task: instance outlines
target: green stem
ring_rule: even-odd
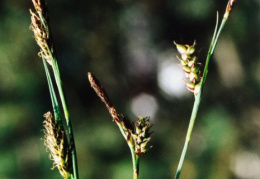
[[[175,177],[175,179],[178,179],[179,178],[182,167],[185,157],[190,140],[192,132],[194,125],[198,110],[201,99],[201,94],[200,92],[196,98],[195,96],[195,100],[193,108],[191,117],[187,133],[185,142],[181,156],[178,166],[177,171]]]
[[[55,120],[57,120],[57,122],[61,123],[61,119],[60,110],[58,102],[54,89],[52,81],[48,68],[46,60],[43,56],[42,58],[43,62],[45,71],[46,73],[47,80],[49,88],[51,99],[54,112]]]
[[[133,165],[133,179],[138,179],[139,173],[139,162],[140,156],[135,154],[136,153],[131,151],[132,155]]]
[[[120,130],[120,131],[127,142],[128,145],[130,149],[132,159],[133,167],[133,179],[138,179],[139,169],[139,155],[137,155],[135,154],[135,150],[134,143],[132,137],[130,137],[129,140],[125,132],[124,131],[124,130],[121,123],[116,121],[115,121],[118,126]]]
[[[199,92],[197,96],[195,96],[195,99],[193,108],[189,124],[185,142],[181,156],[178,166],[177,171],[175,177],[175,179],[178,179],[180,175],[182,167],[185,157],[189,144],[192,132],[197,114],[198,110],[200,104],[202,91],[205,83],[208,72],[209,64],[212,58],[214,52],[220,35],[223,29],[227,19],[222,19],[222,22],[218,30],[217,31],[218,23],[218,15],[217,13],[217,18],[216,25],[214,33],[209,50],[207,57],[206,62],[204,69],[203,76],[201,82],[201,87]]]
[[[74,179],[78,179],[78,168],[77,163],[76,150],[74,138],[73,131],[71,123],[68,109],[65,97],[63,90],[62,81],[61,82],[60,74],[56,58],[53,58],[53,62],[52,66],[56,83],[58,88],[59,93],[62,105],[64,114],[66,121],[68,130],[69,140],[71,147],[72,156],[73,168],[73,177]]]

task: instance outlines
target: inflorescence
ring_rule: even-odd
[[[191,45],[184,45],[178,44],[174,41],[175,46],[176,44],[177,49],[181,56],[182,57],[177,56],[178,60],[182,63],[180,65],[183,70],[184,71],[186,76],[189,81],[184,81],[186,85],[187,89],[194,93],[195,97],[197,95],[200,89],[201,83],[200,85],[201,79],[201,73],[200,68],[201,64],[197,62],[198,59],[196,55],[194,55],[195,49],[196,41]]]

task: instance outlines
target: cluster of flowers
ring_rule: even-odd
[[[50,152],[50,158],[54,161],[52,170],[56,167],[59,169],[60,173],[65,179],[69,178],[72,173],[72,163],[71,152],[69,144],[68,144],[66,135],[65,131],[63,127],[59,122],[54,119],[51,113],[52,112],[48,112],[44,114],[45,119],[43,123],[45,128],[44,133],[44,144],[46,145]]]
[[[46,7],[44,2],[41,2],[41,0],[32,0],[33,3],[36,11],[36,13],[31,10],[30,9],[31,19],[32,24],[31,22],[30,28],[34,33],[34,35],[35,39],[41,50],[40,51],[38,54],[39,56],[44,58],[50,65],[52,65],[53,51],[53,45],[51,41],[49,31],[49,27],[47,21]]]
[[[138,119],[134,125],[135,127],[135,133],[132,133],[133,138],[135,145],[135,152],[137,155],[141,155],[146,153],[147,151],[147,144],[151,139],[151,132],[149,132],[150,129],[152,125],[150,122],[150,118],[148,117],[143,118],[140,116],[138,116]]]
[[[119,117],[121,118],[120,123],[124,132],[125,133],[127,142],[130,147],[133,148],[136,155],[136,156],[140,156],[146,154],[149,149],[153,147],[150,145],[149,144],[151,139],[151,135],[152,133],[150,130],[152,126],[152,124],[150,121],[150,117],[141,117],[139,114],[137,120],[135,123],[130,120],[126,117],[122,115]]]
[[[189,82],[185,81],[185,82],[187,89],[193,92],[194,92],[195,97],[197,95],[200,89],[201,83],[200,85],[201,78],[200,63],[197,63],[197,59],[199,59],[194,55],[195,49],[196,41],[191,45],[185,45],[177,44],[174,40],[174,44],[175,44],[177,49],[181,56],[181,57],[176,56],[181,63],[180,65],[183,70],[184,71],[186,76],[189,80]]]

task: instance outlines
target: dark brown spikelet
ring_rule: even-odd
[[[90,72],[88,72],[88,78],[92,88],[93,88],[96,93],[105,104],[115,122],[119,123],[120,121],[119,115],[114,107],[105,90],[95,76]]]

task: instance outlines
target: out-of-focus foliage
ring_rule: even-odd
[[[214,28],[217,9],[222,17],[228,0],[185,0],[181,1],[173,0],[160,1],[150,0],[85,1],[85,0],[48,1],[49,14],[52,32],[59,59],[59,64],[69,106],[75,135],[79,166],[80,178],[111,178],[115,179],[132,178],[132,166],[130,152],[122,136],[103,105],[90,87],[87,78],[87,71],[93,72],[102,83],[117,109],[133,120],[137,120],[137,115],[151,116],[154,131],[152,143],[154,147],[140,160],[140,178],[160,179],[158,178],[173,178],[183,146],[193,101],[193,94],[186,91],[182,73],[177,65],[176,50],[172,42],[191,43],[196,38],[200,61],[204,62]],[[226,25],[216,50],[209,72],[191,142],[180,178],[187,179],[225,179],[238,178],[257,179],[260,175],[260,59],[259,49],[260,5],[259,0],[238,1]],[[29,29],[30,21],[29,8],[33,8],[31,1],[1,0],[0,5],[0,147],[0,179],[27,178],[60,178],[58,170],[51,171],[52,164],[42,140],[43,134],[42,130],[43,114],[52,109],[42,62],[37,55],[39,50],[33,38],[33,34]]]

